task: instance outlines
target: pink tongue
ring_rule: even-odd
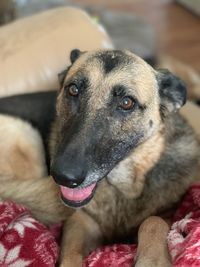
[[[60,186],[62,194],[67,200],[74,201],[82,201],[86,199],[91,195],[93,190],[96,185],[96,183],[94,183],[89,186],[85,188],[81,189],[75,189],[62,186]]]

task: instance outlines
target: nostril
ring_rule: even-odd
[[[64,174],[64,186],[71,187],[69,188],[74,188],[80,185],[84,180],[85,179],[83,175],[79,173],[75,172],[71,173],[73,172],[69,173],[70,172]]]
[[[78,186],[79,184],[76,182],[68,180],[67,183],[68,184],[67,187],[72,188],[74,188]]]
[[[66,186],[67,187],[74,188],[80,185],[84,180],[85,179],[85,175],[83,171],[79,168],[67,168],[66,164],[60,166],[57,164],[52,164],[51,170],[51,174],[56,182],[57,183],[60,185]],[[64,169],[63,167],[64,165]]]

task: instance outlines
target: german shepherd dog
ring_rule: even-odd
[[[52,179],[37,179],[33,181],[12,181],[12,186],[6,191],[7,184],[1,183],[0,195],[4,197],[11,197],[30,206],[37,217],[44,222],[65,220],[60,264],[64,267],[80,267],[84,258],[89,252],[103,243],[108,243],[128,237],[133,238],[134,230],[147,218],[152,215],[159,214],[173,207],[180,199],[190,184],[196,179],[196,175],[199,165],[199,144],[192,129],[177,111],[186,103],[186,86],[182,81],[167,70],[155,70],[139,57],[128,51],[110,50],[102,50],[90,52],[82,52],[74,49],[71,53],[71,66],[61,73],[59,77],[61,84],[56,103],[56,115],[50,137],[51,165],[51,174],[56,183],[52,183]],[[158,248],[156,257],[149,259],[148,264],[142,263],[138,254],[137,266],[169,266],[170,262]],[[67,207],[61,204],[58,197],[58,191]]]

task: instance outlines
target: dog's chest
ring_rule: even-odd
[[[84,209],[99,225],[105,240],[111,241],[116,238],[119,238],[130,235],[132,231],[139,226],[144,219],[152,215],[169,209],[178,201],[185,190],[185,186],[180,187],[180,181],[172,182],[168,181],[166,188],[165,183],[161,183],[157,182],[151,186],[150,185],[146,185],[141,196],[135,199],[128,199],[114,187],[110,185],[104,180],[99,186],[95,194],[93,199]],[[184,182],[184,179],[181,181]]]
[[[143,213],[142,206],[146,215],[146,209],[144,209],[144,204],[143,200],[138,201],[136,200],[130,200],[126,199],[123,195],[112,186],[111,186],[104,180],[99,186],[92,201],[83,209],[91,215],[94,220],[98,223],[104,236],[108,240],[113,238],[113,236],[118,237],[124,236],[128,235],[133,228],[138,226],[138,225],[145,216]]]

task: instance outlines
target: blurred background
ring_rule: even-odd
[[[168,0],[94,0],[32,0],[0,0],[0,24],[2,25],[16,19],[59,6],[69,5],[82,7],[92,14],[95,19],[105,26],[114,43],[117,48],[127,48],[144,57],[150,57],[155,54],[160,53],[165,53],[188,64],[200,72],[200,9],[200,0],[176,0],[178,1]]]

